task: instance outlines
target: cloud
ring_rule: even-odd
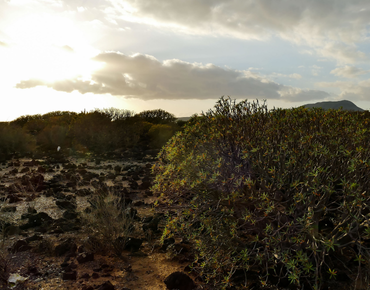
[[[336,75],[337,76],[348,78],[354,78],[361,75],[369,73],[369,71],[363,70],[363,69],[352,66],[343,66],[345,67],[340,67],[333,70],[329,73]]]
[[[8,45],[4,42],[0,41],[0,47],[7,47]]]
[[[40,9],[46,6],[61,13],[67,14],[76,21],[83,22],[85,27],[90,29],[93,25],[95,30],[103,30],[106,34],[115,31],[127,30],[128,21],[173,30],[177,33],[233,37],[241,39],[265,41],[275,37],[279,37],[297,45],[303,53],[320,56],[320,61],[334,60],[341,64],[349,64],[368,59],[368,55],[358,48],[360,44],[365,43],[368,39],[370,11],[368,0],[316,0],[308,1],[286,0],[282,1],[262,0],[185,0],[91,0],[87,1],[63,0],[31,0],[14,0],[8,3],[25,2],[38,3]],[[0,2],[0,5],[9,1]]]
[[[353,101],[369,101],[370,99],[370,79],[369,79],[357,82],[353,81],[345,81],[325,82],[321,82],[316,84],[317,86],[322,87],[326,87],[338,88],[340,89],[340,93],[339,95],[340,99],[349,99]]]
[[[74,52],[73,48],[69,47],[71,46],[65,45],[61,47],[64,51],[69,52]]]
[[[236,0],[189,0],[185,2],[181,0],[129,0],[125,1],[117,0],[110,0],[111,7],[107,9],[106,18],[121,19],[153,25],[166,27],[180,31],[195,34],[207,34],[229,36],[244,39],[253,39],[264,40],[273,36],[277,36],[299,45],[308,46],[310,51],[316,53],[322,57],[334,59],[340,63],[352,63],[367,58],[365,54],[357,49],[357,44],[367,40],[368,26],[368,20],[370,16],[369,1],[365,0],[350,1],[346,0],[305,1],[289,0],[280,1],[262,0],[248,0],[244,1]]]
[[[190,63],[174,59],[161,62],[152,56],[140,54],[129,56],[115,52],[98,54],[93,60],[104,63],[101,69],[97,70],[87,79],[78,78],[61,80],[52,82],[31,79],[19,82],[16,87],[22,89],[38,86],[47,86],[59,91],[71,92],[76,90],[82,93],[108,94],[146,100],[157,99],[215,99],[222,95],[229,95],[236,98],[288,99],[294,101],[320,99],[329,95],[323,91],[303,90],[282,85],[249,71],[242,71],[227,69],[211,64]]]
[[[368,59],[367,55],[363,52],[357,50],[356,46],[354,44],[350,45],[342,43],[332,42],[331,43],[327,43],[322,47],[317,47],[316,49],[317,53],[324,57],[335,59],[341,64],[352,63],[359,61],[367,60]]]
[[[273,78],[276,77],[290,78],[295,79],[301,79],[302,77],[301,75],[297,73],[289,74],[289,75],[278,73],[274,73],[268,76]]]
[[[311,67],[311,71],[313,76],[318,76],[322,68],[322,67],[316,65],[312,65]]]

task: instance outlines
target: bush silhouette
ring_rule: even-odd
[[[66,145],[66,141],[68,133],[68,127],[56,125],[52,125],[54,126],[48,126],[46,127],[38,134],[37,139],[37,143],[46,150],[55,150],[59,145],[63,148],[67,147]]]
[[[162,239],[175,235],[181,236],[192,242],[195,248],[194,269],[204,276],[206,282],[214,283],[219,289],[228,287],[237,281],[244,284],[247,274],[258,277],[261,286],[269,284],[282,286],[288,283],[304,289],[321,289],[335,283],[337,277],[360,283],[359,278],[368,276],[370,252],[370,228],[368,224],[370,209],[370,197],[368,189],[370,184],[369,118],[364,114],[335,110],[307,109],[301,108],[268,110],[266,104],[245,101],[237,103],[229,98],[221,98],[214,108],[201,116],[194,116],[180,133],[176,134],[161,151],[158,161],[152,170],[156,173],[155,184],[152,188],[170,208],[174,207],[182,209],[175,215],[170,216]]]
[[[176,118],[174,115],[164,110],[160,109],[155,109],[157,110],[150,110],[144,111],[136,115],[135,116],[140,118],[146,121],[155,124],[165,124],[175,122]]]
[[[2,123],[0,126],[0,153],[2,159],[7,158],[7,155],[15,153],[25,154],[26,153],[32,152],[35,148],[36,143],[34,137],[26,133],[24,129],[20,128],[17,126],[11,125],[7,123]]]

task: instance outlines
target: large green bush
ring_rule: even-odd
[[[149,129],[148,134],[151,139],[150,144],[151,147],[160,149],[174,134],[174,133],[180,129],[178,125],[176,124],[155,124]]]
[[[370,209],[370,179],[369,120],[365,114],[336,110],[307,109],[303,108],[268,110],[266,104],[245,101],[237,103],[228,98],[221,98],[213,109],[198,117],[193,117],[183,131],[177,133],[162,150],[154,169],[156,176],[154,191],[162,195],[162,202],[167,202],[169,207],[179,209],[178,214],[170,215],[162,238],[178,234],[192,242],[196,250],[193,266],[206,280],[220,288],[226,288],[233,284],[247,285],[248,277],[258,277],[260,285],[272,284],[277,285],[291,284],[300,289],[322,289],[336,283],[351,283],[360,283],[369,279],[370,239],[369,215]]]

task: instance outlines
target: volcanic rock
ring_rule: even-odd
[[[193,280],[186,274],[182,272],[174,272],[167,277],[164,282],[166,285],[168,290],[192,290],[196,288],[196,286]]]

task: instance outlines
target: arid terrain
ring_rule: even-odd
[[[157,152],[136,156],[130,153],[107,156],[97,156],[85,155],[68,157],[62,152],[55,152],[47,156],[37,159],[17,158],[0,164],[0,188],[2,228],[2,258],[0,268],[0,277],[3,289],[85,289],[175,289],[166,287],[165,280],[171,273],[178,271],[185,272],[191,260],[187,255],[187,245],[179,240],[166,241],[163,246],[160,242],[161,233],[165,221],[164,210],[161,206],[153,207],[158,198],[151,193],[150,188],[153,178],[151,170]],[[109,250],[109,246],[98,240],[88,231],[85,219],[87,213],[91,213],[92,201],[97,194],[102,191],[112,193],[123,198],[127,209],[134,213],[134,228],[126,241],[121,257]],[[16,283],[7,283],[13,277]],[[190,275],[195,282],[197,277]]]

